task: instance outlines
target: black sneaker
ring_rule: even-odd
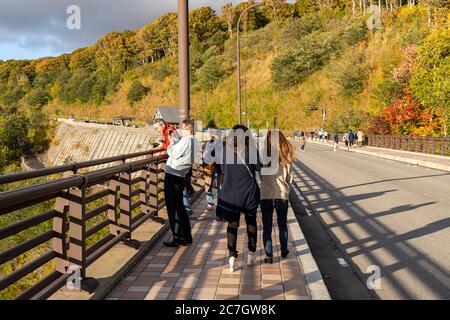
[[[181,239],[180,244],[185,246],[187,245],[191,245],[192,243],[192,239],[188,239],[190,240],[182,240]]]
[[[264,263],[271,264],[273,263],[273,258],[267,257],[264,259]]]
[[[168,247],[178,247],[180,245],[179,241],[171,240],[173,241],[167,241],[163,242],[164,245]]]
[[[285,252],[283,252],[281,253],[281,257],[284,258],[286,258],[288,256],[289,252],[289,250]]]

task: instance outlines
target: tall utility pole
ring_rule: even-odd
[[[237,84],[238,98],[237,107],[239,124],[242,124],[242,114],[241,93],[241,80],[240,53],[240,24],[242,19],[247,12],[251,9],[256,8],[262,6],[262,3],[257,3],[255,4],[250,6],[245,9],[241,14],[238,20],[237,25],[237,73],[238,79]]]
[[[178,0],[178,54],[179,76],[179,119],[181,124],[183,120],[190,118],[190,82],[189,59],[189,11],[188,0]]]

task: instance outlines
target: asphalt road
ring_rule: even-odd
[[[336,254],[328,259],[327,265],[331,264],[329,272],[355,268],[362,284],[366,287],[366,279],[373,274],[378,266],[381,274],[380,287],[373,290],[376,296],[382,299],[450,299],[450,173],[443,172],[345,151],[333,152],[331,147],[308,143],[305,152],[298,151],[298,160],[294,166],[294,174],[296,185],[312,207],[312,216],[304,214],[302,228],[314,225],[306,219],[320,221],[336,240],[343,259],[339,262]],[[350,291],[357,286],[351,281],[340,281],[339,291]],[[360,284],[357,289],[362,292],[361,298],[366,298]],[[340,277],[334,272],[331,277]],[[314,246],[311,247],[314,255]]]

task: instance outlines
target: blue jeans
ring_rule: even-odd
[[[288,204],[288,200],[274,199],[276,200],[268,199],[262,199],[261,204],[263,227],[263,239],[265,251],[267,257],[273,257],[272,237],[273,212],[275,208],[277,215],[277,219],[279,231],[279,239],[282,253],[288,253],[288,233],[287,222]]]
[[[191,207],[189,195],[186,186],[183,191],[183,203],[185,208],[188,213],[190,213],[192,212],[192,208]]]
[[[215,184],[216,189],[219,189],[220,181],[220,177],[218,173],[217,172],[213,174],[211,183],[209,187],[206,191],[206,199],[208,204],[213,204],[214,202],[213,192],[214,184]]]

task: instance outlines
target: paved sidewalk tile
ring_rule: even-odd
[[[275,217],[272,236],[274,255],[274,264],[265,264],[262,231],[261,213],[258,214],[258,246],[253,266],[247,266],[246,262],[248,254],[245,220],[242,216],[238,237],[238,245],[239,256],[237,260],[239,269],[231,274],[229,270],[226,232],[227,224],[215,221],[214,211],[205,210],[207,202],[203,199],[197,203],[191,220],[194,243],[189,247],[169,248],[164,247],[162,242],[171,238],[170,230],[137,265],[113,290],[107,299],[119,299],[171,300],[176,299],[215,300],[299,300],[310,299],[310,295],[306,285],[305,278],[296,253],[294,241],[298,234],[290,234],[289,243],[290,257],[281,260],[277,223]]]

